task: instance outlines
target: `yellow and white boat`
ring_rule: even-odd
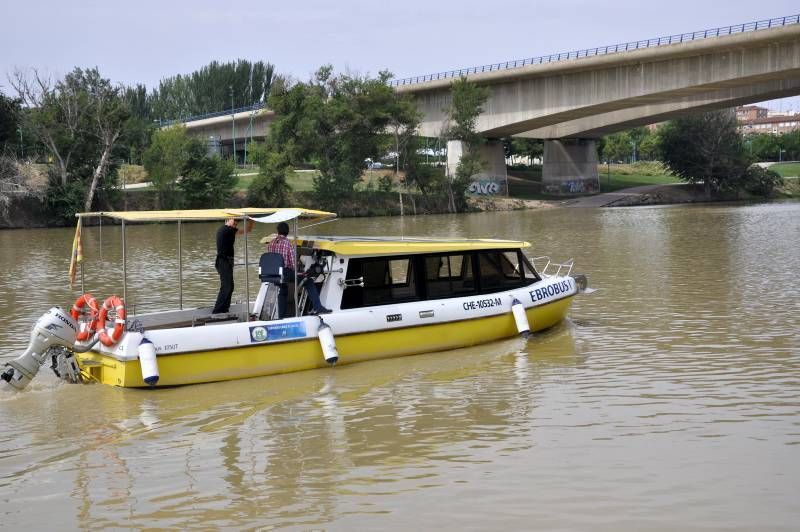
[[[311,315],[302,290],[287,288],[299,296],[289,317],[277,317],[277,296],[281,283],[278,271],[258,271],[262,282],[258,294],[232,306],[229,314],[213,315],[210,307],[116,316],[117,334],[101,325],[97,334],[58,307],[51,308],[35,325],[25,354],[8,363],[0,378],[10,387],[22,390],[45,361],[51,361],[56,374],[70,381],[93,381],[120,387],[176,386],[267,375],[464,347],[546,329],[564,320],[575,295],[586,289],[586,277],[571,274],[572,265],[547,262],[539,272],[524,253],[529,242],[496,239],[442,240],[415,238],[335,237],[305,236],[297,238],[297,263],[313,274],[323,304],[333,312],[321,316]],[[79,219],[99,215],[122,223],[123,269],[125,273],[125,224],[147,222],[218,220],[233,217],[265,223],[294,220],[296,235],[298,218],[321,220],[334,218],[336,214],[305,209],[245,209],[80,213]],[[96,341],[101,334],[119,341],[108,346]],[[259,269],[271,262],[262,256]],[[123,272],[123,291],[127,292],[127,278]],[[245,245],[245,264],[250,264]]]

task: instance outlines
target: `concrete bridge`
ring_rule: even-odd
[[[489,89],[489,98],[476,125],[478,131],[489,140],[484,150],[489,167],[481,179],[505,184],[505,169],[499,137],[515,136],[545,139],[543,185],[553,192],[590,192],[598,187],[597,158],[594,139],[613,132],[662,121],[685,114],[757,102],[800,94],[800,20],[794,16],[641,41],[390,81],[398,92],[413,94],[424,117],[419,130],[422,136],[438,136],[446,124],[443,110],[450,105],[450,84],[461,75]],[[218,122],[187,122],[190,131],[215,132],[230,143],[232,119],[229,114]],[[265,135],[273,116],[267,110],[256,118],[256,137]],[[453,170],[462,147],[450,144],[448,151],[448,167]],[[241,112],[233,118],[244,125],[251,117]]]
[[[191,135],[207,140],[210,150],[222,156],[229,157],[235,152],[237,161],[241,164],[246,164],[248,160],[248,145],[254,141],[263,141],[275,116],[274,112],[259,105],[217,113],[187,119],[184,123]]]

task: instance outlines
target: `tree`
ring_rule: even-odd
[[[771,195],[776,187],[782,186],[784,182],[782,177],[777,173],[771,170],[763,168],[757,165],[751,165],[745,172],[742,177],[742,182],[741,186],[751,194],[767,197]]]
[[[11,148],[17,146],[18,132],[19,101],[7,97],[0,91],[0,156],[5,153]]]
[[[174,119],[230,109],[232,105],[237,108],[266,101],[275,78],[274,68],[272,64],[259,61],[253,63],[239,58],[236,62],[220,63],[215,60],[198,70],[186,75],[179,75],[161,80],[149,98],[150,117]]]
[[[598,154],[603,160],[610,162],[624,161],[633,163],[642,160],[655,160],[659,157],[658,148],[658,136],[645,127],[638,127],[608,135],[601,139]]]
[[[144,165],[153,184],[159,194],[159,207],[164,208],[200,208],[223,207],[228,200],[236,183],[235,168],[233,161],[221,159],[217,156],[209,156],[204,142],[187,134],[186,127],[181,124],[154,131],[151,144],[143,154]]]
[[[632,153],[632,143],[630,135],[627,131],[623,131],[606,136],[602,152],[603,159],[610,162],[628,161],[631,157]]]
[[[641,145],[644,139],[648,137],[650,133],[648,129],[644,127],[636,127],[626,131],[631,144],[632,154],[632,158],[631,162],[635,162],[641,158],[639,153]]]
[[[392,143],[387,131],[393,119],[392,111],[395,107],[396,95],[386,82],[392,74],[382,71],[377,78],[348,75],[334,75],[332,67],[328,65],[319,69],[312,80],[306,83],[276,84],[269,98],[269,105],[277,115],[271,126],[266,148],[270,153],[268,174],[272,180],[303,163],[312,162],[320,170],[314,181],[315,196],[322,208],[335,209],[340,202],[351,198],[357,184],[361,179],[365,159],[383,155]]]
[[[517,157],[522,157],[528,159],[529,164],[533,164],[534,159],[542,158],[544,150],[544,141],[541,139],[535,139],[519,137],[509,137],[502,140],[506,158],[511,158],[514,165]]]
[[[401,167],[406,171],[411,165],[416,164],[418,142],[415,142],[417,130],[422,117],[422,113],[418,109],[411,95],[394,92],[388,112],[389,116],[389,127],[394,141],[395,165],[395,179],[398,179]],[[385,192],[389,192],[393,186],[391,180],[388,175],[383,177],[380,188]],[[413,195],[409,194],[414,214],[416,214],[416,202]],[[404,178],[403,183],[407,191],[413,182]]]
[[[113,165],[112,152],[130,115],[129,108],[121,96],[122,90],[101,76],[97,68],[87,69],[76,68],[61,80],[54,83],[34,70],[29,74],[19,71],[15,72],[11,80],[21,102],[27,109],[19,115],[25,128],[33,133],[52,158],[54,172],[62,189],[66,189],[71,182],[81,182],[84,190],[83,210],[90,210],[97,190]],[[62,194],[61,190],[55,190],[54,194]]]
[[[457,140],[462,141],[464,149],[454,176],[451,176],[449,191],[451,212],[458,212],[466,208],[466,191],[472,176],[480,172],[485,165],[480,153],[480,148],[485,140],[477,134],[475,129],[477,119],[483,111],[483,107],[489,95],[489,89],[481,87],[461,76],[451,84],[451,105],[444,109],[449,124],[442,135],[449,140]]]
[[[640,160],[651,161],[660,160],[659,145],[659,138],[657,133],[648,133],[641,141],[638,147],[639,157]]]
[[[198,139],[191,139],[187,147],[188,157],[177,186],[182,193],[182,206],[189,208],[215,208],[225,207],[236,183],[235,168],[234,162],[229,159],[225,160],[217,156],[207,156],[206,147]]]
[[[779,151],[781,148],[779,136],[769,133],[749,134],[746,139],[746,145],[748,152],[755,161],[777,161],[779,158]]]
[[[417,187],[424,197],[428,198],[442,194],[448,194],[449,184],[443,168],[424,163],[419,156],[408,159],[405,170],[405,178],[406,186],[413,186]]]
[[[149,145],[152,133],[157,126],[151,118],[150,104],[145,85],[138,84],[133,87],[126,87],[122,96],[130,110],[131,116],[125,124],[118,143],[118,150],[116,154],[120,159],[129,161],[130,164],[141,164],[141,157],[144,151]]]
[[[398,173],[404,159],[410,156],[408,148],[411,147],[412,142],[417,132],[417,129],[422,118],[422,114],[418,109],[412,96],[407,94],[399,94],[395,92],[388,109],[389,127],[393,141],[393,146],[396,156],[395,172]]]
[[[174,205],[174,192],[178,178],[181,174],[189,158],[189,148],[190,140],[183,125],[177,125],[153,131],[150,145],[143,154],[143,164],[153,185],[158,192],[160,208],[168,208]]]
[[[287,180],[288,175],[294,170],[276,147],[271,148],[262,143],[251,144],[251,156],[254,163],[259,166],[260,172],[253,180],[248,189],[248,204],[256,206],[268,206],[281,207],[286,205],[288,201],[290,190]]]
[[[671,171],[685,181],[694,183],[703,182],[707,198],[711,198],[711,191],[738,186],[742,176],[750,163],[745,151],[735,114],[730,109],[679,118],[667,123],[659,130],[661,152],[665,163]]]
[[[783,157],[784,160],[790,160],[795,161],[800,159],[800,128],[791,132],[784,133],[780,137],[780,147],[784,150]]]

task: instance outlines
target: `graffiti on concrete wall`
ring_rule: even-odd
[[[492,180],[485,179],[473,181],[468,188],[468,193],[475,195],[495,195],[503,193],[503,183]]]
[[[562,195],[579,194],[589,194],[599,192],[599,184],[597,180],[593,179],[574,179],[553,183],[549,183],[544,186],[544,192],[550,194]]]

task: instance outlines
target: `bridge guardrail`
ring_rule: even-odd
[[[238,113],[263,109],[266,105],[263,103],[257,103],[252,105],[238,108],[192,116],[182,117],[176,119],[164,120],[157,120],[160,126],[167,126],[178,123],[182,123],[216,117],[230,115]]]
[[[389,85],[393,87],[464,76],[471,74],[507,70],[537,64],[543,64],[618,53],[634,50],[649,48],[716,37],[791,25],[800,23],[800,14],[791,16],[768,19],[674,35],[597,47],[588,49],[546,55],[454,70],[418,76],[389,80]]]

